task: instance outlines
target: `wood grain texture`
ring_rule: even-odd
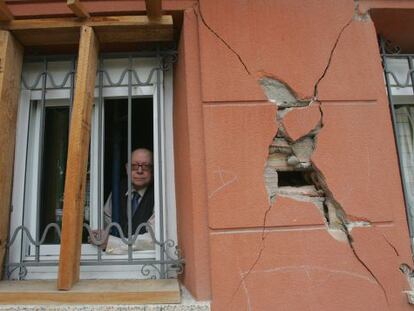
[[[0,31],[0,144],[1,148],[0,157],[0,270],[3,269],[3,264],[9,228],[9,223],[11,199],[13,168],[15,145],[16,127],[20,81],[22,67],[23,53],[23,48],[13,37],[8,31]]]
[[[152,21],[155,21],[160,19],[162,15],[162,1],[160,0],[145,0],[146,11],[147,13],[148,18]]]
[[[0,21],[10,21],[14,19],[13,14],[12,14],[4,0],[0,0]]]
[[[89,18],[90,16],[90,15],[85,8],[82,3],[78,0],[67,0],[67,5],[72,11],[75,15],[81,18]]]
[[[138,304],[161,303],[179,303],[181,298],[179,284],[176,279],[166,279],[162,280],[82,280],[75,284],[70,291],[58,291],[54,280],[7,281],[0,282],[0,304],[14,304],[17,302],[20,304],[54,304],[58,303],[101,304]]]
[[[91,117],[99,49],[99,43],[92,28],[88,26],[82,26],[81,30],[75,89],[70,128],[64,197],[63,217],[61,247],[59,265],[58,288],[66,290],[70,289],[74,283],[78,282],[79,276],[80,253],[82,233],[83,215],[87,166],[89,148]]]
[[[146,16],[121,16],[109,17],[92,17],[84,20],[77,18],[55,18],[24,20],[15,20],[8,23],[1,24],[0,28],[12,31],[16,38],[25,46],[42,46],[65,45],[78,44],[79,40],[79,28],[83,26],[88,26],[93,27],[101,43],[110,43],[117,42],[121,43],[130,42],[152,42],[156,41],[163,42],[173,40],[173,23],[172,16],[163,16],[159,19],[155,21],[150,19]]]
[[[164,15],[158,21],[150,21],[147,16],[96,16],[86,20],[81,20],[78,18],[73,17],[63,18],[48,18],[36,19],[14,20],[9,23],[4,23],[0,25],[1,29],[12,30],[22,30],[41,29],[66,28],[86,26],[94,27],[97,26],[137,26],[149,28],[154,27],[154,25],[158,25],[160,27],[170,27],[172,24],[172,16],[168,15]]]

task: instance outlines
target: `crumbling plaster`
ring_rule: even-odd
[[[208,24],[198,6],[196,11],[200,21],[212,34],[226,46],[240,63],[248,75],[257,77],[269,101],[275,103],[277,107],[277,114],[276,119],[277,131],[269,148],[269,155],[265,169],[265,182],[269,200],[269,208],[264,212],[262,232],[256,257],[246,271],[239,270],[240,281],[230,299],[230,305],[240,290],[246,293],[248,309],[251,309],[251,301],[246,283],[247,278],[256,271],[255,267],[261,258],[266,246],[267,224],[266,219],[272,207],[277,208],[276,197],[283,196],[300,201],[312,202],[322,213],[328,231],[335,239],[347,242],[354,256],[368,274],[371,281],[375,283],[382,292],[388,306],[389,300],[386,287],[359,255],[353,244],[351,233],[352,227],[370,227],[370,222],[363,218],[358,219],[354,217],[348,218],[347,214],[341,204],[335,198],[322,172],[311,159],[316,148],[317,136],[324,126],[323,113],[323,101],[319,98],[318,87],[328,73],[341,37],[348,27],[354,27],[353,22],[365,22],[369,19],[368,15],[360,15],[356,7],[353,15],[341,28],[331,46],[330,52],[322,72],[313,85],[313,93],[307,97],[298,96],[287,83],[268,73],[258,72],[253,75],[247,63],[236,50],[216,31]],[[298,138],[292,140],[284,124],[284,119],[288,112],[297,109],[306,109],[316,105],[320,113],[320,118],[311,130]],[[287,170],[306,170],[310,172],[309,176],[311,180],[309,186],[299,187],[278,187],[278,172]],[[378,234],[394,252],[398,256],[396,249],[383,233]]]

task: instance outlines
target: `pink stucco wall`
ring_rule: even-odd
[[[354,16],[354,1],[236,1],[202,0],[200,6],[205,25],[196,9],[198,20],[199,60],[191,70],[198,75],[186,78],[199,80],[199,104],[203,110],[205,165],[207,184],[209,243],[212,303],[214,310],[401,310],[410,308],[403,290],[409,288],[398,267],[403,262],[411,263],[411,256],[404,207],[391,121],[383,81],[375,29],[371,19]],[[355,255],[348,243],[335,240],[328,233],[321,214],[313,204],[280,197],[269,207],[263,176],[269,146],[276,131],[276,106],[268,101],[256,80],[262,71],[282,79],[303,98],[312,96],[314,86],[327,64],[332,49],[339,36],[338,43],[326,74],[319,86],[319,98],[322,102],[325,126],[318,135],[317,146],[312,159],[326,177],[330,189],[350,218],[370,220],[371,227],[353,229]],[[286,119],[286,125],[292,137],[297,137],[311,129],[320,117],[314,107],[292,112]],[[187,12],[183,20],[193,20],[194,16]],[[350,22],[340,37],[341,29]],[[265,231],[263,224],[268,209]]]
[[[398,268],[402,262],[412,263],[403,198],[390,116],[383,80],[374,24],[368,17],[356,15],[353,0],[320,0],[302,1],[280,0],[251,0],[239,1],[205,0],[196,1],[164,0],[164,7],[172,11],[184,10],[178,62],[175,68],[174,87],[174,136],[176,167],[176,188],[179,240],[186,262],[183,283],[197,299],[212,299],[213,310],[409,310],[407,299],[403,291],[409,287]],[[284,81],[302,97],[312,96],[314,85],[326,67],[334,45],[339,40],[325,76],[319,85],[319,96],[324,114],[325,127],[320,132],[312,159],[326,177],[330,189],[349,217],[371,221],[371,227],[353,229],[355,255],[348,243],[335,240],[327,231],[321,214],[313,204],[280,197],[269,206],[263,173],[268,154],[268,148],[276,132],[276,106],[267,100],[257,81],[263,71]],[[290,112],[285,121],[291,137],[298,137],[314,126],[320,115],[315,107]],[[85,1],[85,5],[96,14],[143,12],[143,1]],[[34,14],[36,8],[16,3],[11,10],[24,18]],[[63,3],[55,3],[56,11],[43,7],[43,15],[70,15]],[[363,13],[372,6],[379,7],[391,1],[361,1]],[[403,7],[407,1],[392,1]],[[341,35],[341,30],[349,23]]]

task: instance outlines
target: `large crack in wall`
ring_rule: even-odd
[[[351,221],[342,206],[335,198],[327,183],[323,173],[310,158],[316,149],[317,137],[324,126],[322,104],[316,96],[311,99],[299,99],[292,89],[285,83],[271,76],[262,76],[259,81],[269,101],[276,104],[277,108],[276,120],[278,125],[276,133],[269,148],[269,153],[264,172],[264,178],[270,204],[272,207],[278,195],[296,200],[313,203],[321,212],[328,232],[338,241],[344,241],[348,243],[355,257],[373,278],[380,287],[388,304],[388,298],[385,288],[373,272],[359,256],[354,247],[351,232],[352,228],[370,226],[370,222],[363,220]],[[296,140],[292,139],[288,132],[284,123],[284,119],[291,110],[308,108],[312,105],[319,105],[320,119],[310,131]],[[251,272],[264,250],[264,232],[262,238],[262,247],[256,260],[249,270]],[[266,220],[269,209],[265,213],[264,228],[266,225]],[[317,85],[314,92],[317,94]]]
[[[369,226],[367,221],[353,221],[349,220],[344,210],[330,190],[323,174],[311,159],[316,148],[317,136],[323,127],[323,114],[321,103],[311,99],[297,99],[297,96],[290,87],[281,81],[269,76],[262,76],[259,81],[269,101],[276,104],[277,108],[276,120],[278,125],[277,132],[269,148],[269,155],[266,163],[264,175],[266,188],[268,193],[269,200],[272,205],[278,196],[288,197],[295,200],[313,203],[321,211],[329,233],[336,239],[340,241],[353,241],[350,232],[353,227]],[[320,118],[316,125],[306,134],[295,140],[290,137],[283,120],[290,111],[308,108],[312,105],[319,105]]]
[[[267,217],[277,197],[281,196],[300,201],[311,202],[321,211],[328,233],[338,241],[347,242],[354,256],[375,281],[382,291],[389,307],[389,301],[385,288],[374,273],[360,257],[354,248],[351,230],[355,227],[366,227],[371,225],[367,220],[350,220],[342,206],[335,198],[327,183],[323,173],[310,158],[316,149],[317,137],[324,125],[322,103],[318,96],[318,89],[319,85],[325,77],[331,65],[337,47],[343,34],[353,21],[365,21],[369,19],[368,14],[361,15],[358,9],[359,1],[355,1],[355,7],[354,14],[340,30],[332,47],[325,67],[314,85],[313,97],[300,99],[289,85],[271,75],[264,75],[260,73],[259,83],[269,101],[276,104],[277,108],[276,120],[278,125],[276,133],[269,147],[269,152],[264,171],[264,179],[269,201],[269,205],[264,214],[260,248],[254,261],[248,270],[241,274],[241,279],[230,300],[230,305],[238,292],[259,261],[265,248]],[[284,123],[284,119],[289,112],[295,109],[306,109],[313,105],[318,105],[320,113],[320,118],[316,125],[306,134],[295,140],[290,137]],[[252,75],[246,63],[238,52],[207,23],[203,15],[199,3],[194,8],[195,14],[206,28],[218,39],[236,56],[248,75]]]

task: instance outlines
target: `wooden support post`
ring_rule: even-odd
[[[145,2],[147,14],[148,19],[151,21],[159,20],[162,16],[162,1],[160,0],[145,0]]]
[[[2,270],[9,228],[13,167],[14,158],[18,102],[23,55],[23,48],[13,37],[9,31],[0,31],[0,144],[1,148],[0,157],[0,270]]]
[[[0,0],[0,21],[10,21],[14,19],[13,14],[12,14],[4,0]]]
[[[61,244],[61,249],[59,262],[58,289],[65,290],[69,290],[79,279],[79,272],[83,219],[86,178],[89,147],[90,136],[91,116],[93,101],[99,49],[99,43],[92,27],[82,25],[81,30],[74,99],[70,127],[68,153],[64,195],[63,218]]]
[[[89,18],[90,16],[90,15],[79,0],[67,0],[67,5],[72,11],[75,15],[81,18]]]

